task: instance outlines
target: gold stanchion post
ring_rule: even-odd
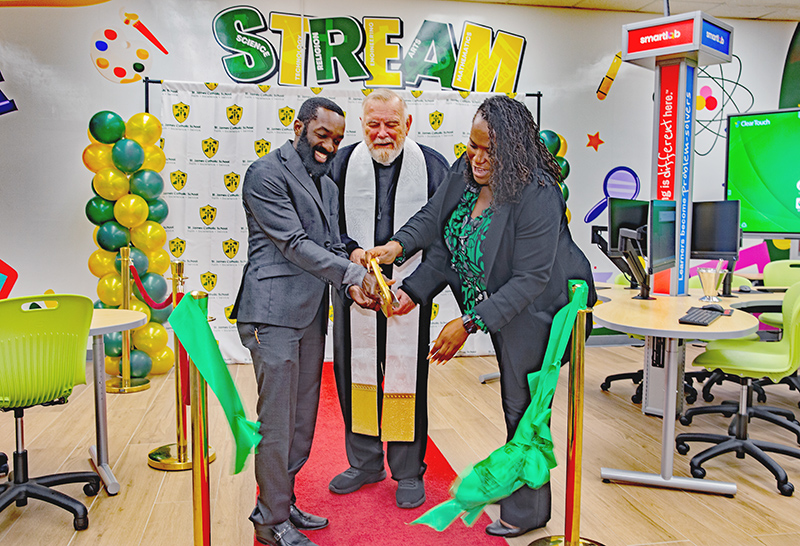
[[[192,433],[192,470],[194,546],[210,546],[211,542],[209,483],[208,431],[207,404],[207,384],[191,360],[189,366]],[[195,291],[190,294],[207,312],[207,305],[208,293]]]
[[[535,540],[528,546],[553,546],[557,545],[578,546],[604,546],[600,543],[580,536],[581,473],[582,459],[583,414],[584,398],[584,368],[586,317],[591,309],[578,310],[571,337],[572,351],[570,361],[568,421],[567,430],[568,453],[566,474],[565,531],[564,536],[550,536]]]
[[[154,469],[172,471],[179,471],[191,469],[192,465],[192,460],[189,454],[187,436],[187,425],[186,410],[183,400],[184,396],[182,371],[180,365],[181,344],[177,336],[173,333],[175,361],[174,367],[176,413],[176,443],[164,445],[153,450],[148,454],[148,465]],[[181,261],[172,261],[170,265],[172,280],[173,309],[177,306],[181,296],[185,291],[185,280],[184,271],[185,263]],[[209,462],[214,462],[216,455],[214,449],[209,446]]]
[[[127,330],[122,333],[122,354],[121,358],[122,368],[122,376],[110,379],[106,382],[106,391],[110,393],[130,393],[137,392],[149,389],[150,386],[148,378],[131,378],[130,360],[131,350],[131,331]],[[129,246],[122,246],[120,250],[121,265],[120,272],[122,283],[122,293],[123,295],[121,309],[131,309],[131,277],[130,268],[131,262]]]

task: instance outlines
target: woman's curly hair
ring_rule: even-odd
[[[554,184],[561,180],[561,169],[540,138],[539,129],[530,112],[524,104],[505,95],[498,95],[486,99],[477,110],[475,117],[481,116],[488,124],[490,145],[488,152],[492,167],[490,183],[493,193],[493,201],[495,205],[519,202],[523,188],[535,180],[542,186]],[[471,164],[467,163],[466,177],[472,178]]]

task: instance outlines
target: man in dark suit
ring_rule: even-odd
[[[298,529],[320,529],[328,525],[328,519],[302,512],[295,504],[294,477],[309,457],[317,413],[329,302],[329,287],[359,289],[369,295],[377,294],[375,279],[364,267],[349,261],[339,234],[337,188],[327,174],[345,131],[344,113],[333,101],[315,96],[301,106],[294,124],[295,139],[256,161],[248,168],[243,185],[243,200],[248,226],[248,260],[233,312],[242,343],[250,350],[258,385],[257,413],[262,437],[256,456],[255,472],[259,490],[257,503],[250,517],[259,543],[277,546],[314,546]]]

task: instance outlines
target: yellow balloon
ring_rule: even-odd
[[[82,156],[84,164],[89,170],[95,173],[104,168],[110,168],[114,167],[111,154],[112,146],[100,143],[92,143],[85,148]]]
[[[150,320],[151,316],[151,311],[150,307],[135,297],[131,295],[131,300],[130,309],[132,310],[141,312],[145,314],[147,318],[147,323],[144,325],[133,330],[134,332],[139,329],[146,327]]]
[[[569,224],[571,221],[571,212],[567,207],[566,212],[566,216]]]
[[[53,300],[45,300],[45,304],[47,308],[53,308],[57,307],[58,303],[57,301]],[[52,289],[48,289],[43,293],[46,295],[56,294],[54,293],[56,292]]]
[[[99,230],[99,226],[97,226],[94,228],[93,235],[93,240],[96,246],[99,248],[100,246],[97,241],[97,234]]]
[[[97,294],[100,300],[107,305],[112,306],[119,306],[122,302],[123,293],[121,276],[115,272],[104,276],[98,281],[97,290]]]
[[[125,137],[134,140],[143,146],[150,144],[154,144],[161,136],[162,128],[162,124],[154,115],[147,113],[138,113],[131,117],[126,124]]]
[[[88,266],[91,273],[97,277],[101,278],[108,274],[116,272],[114,265],[116,253],[107,251],[102,249],[98,249],[90,255],[88,262]]]
[[[146,253],[151,252],[164,246],[167,240],[166,232],[162,226],[156,222],[152,221],[147,221],[140,225],[131,229],[131,240],[134,246]]]
[[[139,195],[132,194],[128,194],[119,198],[114,205],[114,218],[122,225],[129,228],[134,228],[144,223],[147,219],[149,208],[147,201]]]
[[[128,176],[121,171],[113,167],[100,169],[93,178],[93,186],[95,190],[101,197],[110,201],[114,201],[129,193],[130,186]]]
[[[789,250],[791,246],[791,241],[787,239],[773,239],[772,242],[776,249],[781,250]]]
[[[95,139],[91,133],[91,131],[88,127],[87,129],[87,134],[89,139],[92,144],[100,144],[100,142]]]
[[[150,355],[153,362],[152,368],[150,373],[154,375],[167,373],[173,367],[175,358],[173,350],[168,345],[161,351]]]
[[[159,172],[165,167],[166,159],[165,154],[159,146],[154,144],[151,144],[143,146],[144,154],[144,162],[141,169],[147,169]]]
[[[142,327],[137,329],[133,332],[132,339],[134,346],[151,356],[160,352],[166,347],[169,340],[169,336],[165,327],[161,324],[154,322],[150,322]]]
[[[115,357],[105,356],[105,362],[104,367],[107,374],[115,377],[120,375],[119,368],[120,370],[120,361],[121,357]]]
[[[557,136],[559,137],[560,145],[558,152],[556,154],[557,157],[564,157],[567,152],[567,143],[565,139],[562,135],[558,134]]]
[[[170,255],[164,248],[159,248],[151,252],[146,252],[146,255],[149,261],[148,273],[155,273],[163,276],[170,268]]]

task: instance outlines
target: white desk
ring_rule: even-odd
[[[691,296],[656,296],[656,300],[644,300],[632,299],[632,292],[621,287],[603,290],[599,293],[605,302],[593,308],[593,319],[600,325],[623,332],[665,339],[666,393],[664,397],[662,432],[661,467],[660,474],[601,468],[601,477],[605,480],[732,495],[736,493],[736,485],[732,483],[673,476],[674,439],[678,368],[678,340],[683,339],[702,339],[707,340],[740,337],[755,332],[758,327],[758,320],[746,312],[739,310],[729,317],[721,317],[707,327],[679,324],[678,319],[686,313],[691,306],[703,306],[698,299],[700,292],[691,291]],[[754,299],[758,296],[748,294],[746,298],[721,300],[723,306]],[[771,294],[761,294],[763,299],[773,299]]]
[[[96,436],[97,446],[90,446],[89,452],[98,474],[105,485],[109,495],[115,495],[120,491],[120,486],[109,467],[107,418],[106,405],[105,371],[104,364],[105,356],[103,335],[109,333],[128,330],[144,325],[147,321],[147,316],[143,313],[138,311],[114,309],[94,309],[89,333],[93,338],[92,352],[96,423]]]

